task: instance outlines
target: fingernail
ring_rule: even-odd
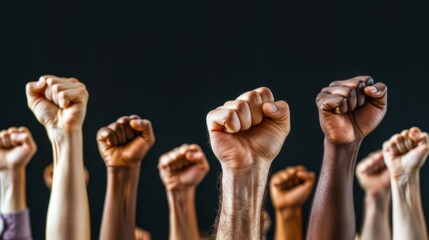
[[[368,88],[371,93],[375,93],[379,90],[377,88],[373,86],[369,86]]]
[[[270,104],[269,107],[270,105],[269,110],[269,111],[273,113],[277,111],[278,110],[276,105],[274,104]]]

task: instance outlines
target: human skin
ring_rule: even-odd
[[[377,127],[384,117],[387,109],[387,87],[382,83],[375,83],[371,77],[365,76],[360,76],[348,80],[332,82],[328,87],[323,89],[318,95],[316,101],[319,112],[319,121],[325,136],[324,143],[324,152],[321,172],[314,199],[308,229],[307,239],[353,239],[355,235],[355,218],[353,202],[353,177],[357,154],[362,140]]]
[[[427,132],[423,132],[418,128],[414,127],[408,130],[403,130],[400,134],[396,134],[383,144],[383,152],[384,160],[389,172],[391,184],[393,213],[393,240],[406,239],[412,239],[427,240],[428,236],[421,199],[420,184],[420,169],[424,164],[429,153],[429,141]]]
[[[381,150],[372,153],[362,160],[356,167],[356,175],[360,185],[365,192],[364,205],[364,220],[360,238],[363,240],[384,240],[382,239],[391,240],[390,220],[389,216],[391,195],[390,192],[390,178],[389,173],[384,162],[383,154]]]
[[[29,82],[26,87],[26,92],[28,105],[38,120],[45,128],[52,145],[53,151],[53,165],[54,171],[52,188],[48,210],[46,228],[46,239],[77,239],[81,240],[86,239],[90,239],[90,223],[88,199],[85,183],[83,159],[83,150],[82,127],[86,113],[87,104],[89,95],[84,84],[73,78],[63,78],[50,75],[46,75],[39,78],[38,82]]]
[[[116,122],[100,129],[97,134],[97,139],[99,151],[105,163],[107,170],[107,188],[100,234],[100,239],[107,240],[124,239],[122,240],[135,239],[135,227],[137,192],[138,184],[140,173],[140,164],[142,160],[146,155],[155,142],[155,137],[150,120],[142,119],[136,115],[120,117]]]
[[[216,237],[218,239],[258,239],[262,238],[261,227],[262,204],[267,181],[268,173],[271,163],[278,154],[290,130],[289,108],[285,101],[275,101],[272,92],[266,86],[242,94],[237,99],[227,102],[223,105],[209,112],[207,116],[207,123],[212,150],[221,163],[222,171],[222,178],[221,182],[222,188],[221,200]]]
[[[43,174],[44,181],[46,186],[50,191],[52,187],[53,171],[53,165],[52,163],[45,167]],[[88,185],[89,181],[89,175],[88,171],[86,167],[84,167],[85,181],[86,186]]]
[[[196,188],[209,171],[209,164],[204,154],[199,145],[195,144],[185,144],[164,154],[160,158],[158,166],[161,179],[166,189],[169,208],[170,229],[169,240],[196,240],[200,239],[198,231],[198,224],[195,207],[195,194]]]
[[[13,127],[0,132],[0,212],[3,214],[20,212],[27,209],[26,194],[26,167],[28,163],[37,151],[37,147],[28,128],[23,127],[17,128]]]
[[[303,166],[297,166],[295,167],[289,167],[276,173],[271,177],[270,184],[270,192],[271,200],[275,210],[276,225],[274,239],[279,240],[299,240],[303,239],[302,218],[302,207],[310,195],[314,185],[315,177],[315,173],[309,171]]]

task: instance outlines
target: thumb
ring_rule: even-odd
[[[372,85],[368,86],[367,85],[364,89],[365,94],[371,99],[367,100],[375,104],[375,106],[379,107],[379,108],[383,107],[384,108],[387,104],[387,86],[383,83],[379,82]]]
[[[283,130],[286,135],[290,132],[290,115],[289,108],[288,104],[284,101],[280,100],[280,101],[264,103],[262,106],[262,110],[265,116],[269,118],[275,123]]]
[[[38,98],[39,98],[41,94],[42,94],[46,87],[46,83],[44,78],[40,78],[39,81],[35,82],[37,81],[27,83],[26,88],[27,101],[29,106],[31,106],[34,101]]]

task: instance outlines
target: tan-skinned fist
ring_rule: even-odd
[[[37,147],[34,141],[30,132],[27,128],[23,127],[17,128],[13,127],[6,130],[0,131],[0,170],[13,170],[19,168],[24,168],[37,151]]]
[[[384,162],[382,150],[378,150],[370,154],[359,163],[356,168],[356,175],[358,180],[361,187],[365,190],[366,194],[375,195],[382,193],[389,192],[390,190],[390,179],[389,172]]]
[[[135,115],[131,116],[125,116],[120,118],[115,122],[106,127],[100,129],[97,134],[97,139],[99,151],[107,167],[123,167],[134,168],[140,166],[140,162],[151,148],[155,142],[155,138],[150,120],[142,119]]]
[[[429,153],[429,141],[427,132],[422,132],[418,127],[414,127],[408,130],[403,130],[400,134],[396,134],[383,144],[383,152],[385,164],[389,170],[391,177],[398,178],[404,177],[407,178],[412,175],[417,173],[424,164]]]
[[[307,170],[304,166],[298,166],[294,167],[289,167],[276,173],[271,177],[270,184],[270,194],[273,205],[276,210],[292,209],[297,208],[301,208],[304,204],[310,195],[314,185],[315,179],[315,173]]]
[[[222,166],[232,170],[247,170],[253,166],[261,164],[265,166],[269,166],[274,158],[278,155],[286,138],[290,131],[290,117],[288,104],[284,101],[275,101],[271,90],[265,87],[263,87],[244,93],[234,100],[226,102],[225,104],[209,112],[207,116],[207,122],[210,138],[211,146],[215,155],[221,162]]]
[[[73,78],[64,78],[51,75],[46,75],[39,78],[39,81],[35,82],[29,82],[26,87],[27,102],[29,107],[32,111],[40,123],[45,126],[48,130],[58,130],[67,132],[71,132],[76,130],[80,130],[85,118],[88,99],[89,95],[84,84]]]
[[[377,127],[384,117],[387,109],[387,88],[385,84],[381,83],[375,83],[371,77],[367,76],[361,76],[342,81],[335,81],[330,84],[329,87],[323,88],[316,98],[316,103],[319,110],[319,118],[321,127],[328,141],[335,144],[345,144],[360,141]]]
[[[167,190],[179,190],[196,188],[196,187],[203,179],[209,171],[209,165],[205,155],[199,145],[195,144],[183,144],[183,145],[164,154],[160,157],[158,167],[161,179]]]

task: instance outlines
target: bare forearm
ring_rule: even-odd
[[[195,207],[195,188],[186,189],[167,191],[168,202],[169,206],[170,220],[170,230],[169,239],[172,240],[194,240],[192,239],[199,240],[198,225]]]
[[[51,138],[54,155],[54,169],[52,190],[48,209],[46,239],[90,239],[90,225],[88,199],[84,177],[82,134],[79,130],[78,132],[60,136],[57,138]]]
[[[138,183],[140,168],[111,167],[107,167],[107,189],[100,235],[100,239],[105,240],[110,239],[114,240],[115,239],[134,239],[134,238],[136,203]]]
[[[307,239],[353,239],[355,235],[355,218],[353,202],[353,186],[354,168],[359,147],[360,147],[360,142],[353,143],[345,145],[336,145],[329,142],[325,139],[325,143],[324,156],[322,168],[313,204],[308,231]]]
[[[294,209],[276,210],[275,213],[276,222],[275,227],[275,231],[274,240],[300,240],[303,238],[302,233],[302,212],[301,208],[292,208]]]
[[[362,230],[361,235],[361,240],[391,240],[391,233],[389,221],[390,198],[390,191],[387,192],[375,195],[367,194],[365,197],[365,202],[364,221]]]
[[[391,179],[393,208],[393,239],[419,239],[423,240],[428,239],[427,231],[422,206],[421,199],[420,186],[419,173],[414,174],[416,175],[411,176],[407,179],[397,179],[393,177]]]
[[[27,208],[25,183],[26,181],[25,171],[25,167],[21,167],[19,168],[2,171],[0,174],[0,183],[1,187],[0,198],[0,213],[11,213],[23,211]]]
[[[256,168],[248,173],[241,175],[235,174],[225,171],[223,172],[222,183],[222,195],[221,210],[219,219],[219,223],[217,231],[217,239],[261,239],[261,219],[262,205],[268,172],[268,168],[264,167],[262,168]]]

